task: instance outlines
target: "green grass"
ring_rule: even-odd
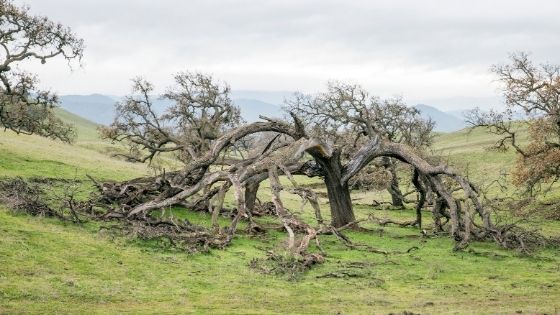
[[[74,126],[76,131],[78,140],[81,141],[99,141],[99,135],[96,128],[99,126],[95,123],[81,117],[59,108],[55,110],[57,115],[61,120]]]
[[[435,142],[433,148],[434,153],[443,156],[453,165],[467,173],[471,179],[477,182],[485,182],[492,178],[497,178],[502,173],[509,173],[515,162],[516,156],[513,150],[503,152],[499,152],[490,148],[498,141],[499,137],[494,135],[488,134],[486,130],[482,128],[478,128],[473,130],[465,129],[455,132],[438,134],[435,138]],[[526,129],[520,128],[518,139],[521,144],[527,143],[527,134]]]
[[[145,165],[128,163],[110,156],[107,152],[111,145],[100,141],[97,133],[95,124],[66,112],[62,112],[64,120],[74,123],[79,134],[75,144],[71,145],[47,139],[37,136],[18,135],[10,131],[0,132],[0,177],[11,177],[15,176],[30,177],[37,176],[41,177],[74,178],[84,179],[86,174],[102,179],[110,179],[119,180],[141,176],[150,172]]]
[[[0,206],[0,314],[96,314],[119,313],[142,314],[382,314],[409,312],[427,314],[511,314],[521,310],[523,314],[556,313],[560,310],[560,256],[557,249],[547,247],[531,257],[520,256],[516,252],[500,249],[490,243],[472,243],[473,252],[452,252],[453,242],[446,237],[422,238],[417,229],[388,227],[379,232],[379,226],[365,225],[376,232],[348,232],[352,240],[391,251],[405,251],[414,246],[419,248],[409,253],[388,256],[347,249],[331,236],[321,236],[321,242],[328,254],[326,262],[308,271],[297,281],[290,281],[281,276],[262,275],[248,266],[253,258],[265,258],[268,250],[280,251],[285,238],[285,233],[269,232],[265,236],[252,237],[240,232],[229,248],[204,254],[188,254],[158,247],[151,243],[119,237],[114,238],[100,230],[101,223],[89,223],[79,226],[50,219],[13,214]],[[149,170],[145,166],[127,163],[110,157],[101,149],[107,146],[95,138],[94,125],[78,121],[82,135],[73,146],[31,136],[17,136],[11,133],[0,133],[0,177],[84,177],[86,173],[105,179],[125,179],[146,174]],[[471,154],[493,154],[496,165],[501,165],[499,153],[483,151],[478,142],[466,151],[452,144],[472,145],[463,133],[439,136],[437,147],[449,150],[450,160],[477,162]],[[374,210],[366,204],[377,195],[360,193],[356,213],[361,218],[374,211],[376,216],[406,219],[413,217],[413,210]],[[173,208],[174,213],[195,223],[209,223],[209,215]],[[286,194],[286,207],[299,211],[299,200]],[[560,222],[546,221],[546,228],[551,233],[560,232]],[[320,277],[330,273],[355,275],[355,277],[327,278]],[[473,163],[471,169],[476,176],[484,163]],[[264,184],[260,196],[264,201],[271,197]],[[311,218],[311,209],[306,205],[302,217]],[[259,222],[269,224],[276,221],[270,218],[258,218]],[[327,218],[328,206],[322,198],[322,209]],[[310,183],[316,179],[297,178],[303,183]],[[233,207],[233,200],[228,196],[227,204]],[[484,135],[479,135],[479,140],[484,142]]]
[[[521,309],[524,313],[553,312],[560,307],[560,262],[554,249],[544,250],[535,257],[518,257],[514,252],[500,250],[489,244],[477,244],[473,246],[477,253],[452,253],[452,242],[446,238],[422,240],[414,229],[387,228],[384,234],[348,233],[355,240],[391,250],[404,250],[416,245],[420,249],[409,254],[388,256],[347,250],[330,237],[321,238],[329,254],[326,263],[308,271],[300,281],[288,281],[282,277],[261,275],[247,266],[252,258],[264,258],[266,250],[276,248],[284,235],[273,234],[262,239],[240,236],[235,239],[233,245],[225,250],[195,255],[159,250],[146,245],[120,239],[112,240],[97,232],[95,226],[80,227],[61,223],[56,220],[16,216],[0,210],[0,233],[0,312],[11,313],[147,313],[271,314],[275,313],[314,314],[387,313],[407,310],[422,313],[464,313],[509,314]],[[362,276],[358,278],[316,278],[327,273],[343,271]],[[365,268],[351,267],[360,262]]]

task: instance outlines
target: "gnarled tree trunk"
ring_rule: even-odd
[[[402,208],[404,207],[404,198],[402,193],[399,187],[398,179],[394,173],[392,178],[390,186],[388,188],[388,192],[390,193],[393,207]]]
[[[251,212],[255,210],[255,205],[257,198],[257,193],[259,189],[260,183],[260,181],[250,181],[246,184],[245,191],[245,202],[247,211]]]
[[[327,189],[330,207],[331,208],[332,224],[335,227],[341,227],[355,221],[348,184],[341,185],[340,180],[340,174],[334,174],[325,176],[325,182]]]
[[[342,173],[343,169],[340,160],[340,153],[336,150],[330,157],[314,156],[316,161],[324,171],[324,181],[326,185],[331,213],[331,224],[335,227],[341,227],[355,221],[355,216],[353,211],[349,187],[347,181],[343,179]]]
[[[391,180],[390,185],[387,189],[391,196],[392,207],[404,208],[404,197],[400,189],[399,184],[395,161],[394,161],[389,157],[383,157],[383,165],[391,174]]]

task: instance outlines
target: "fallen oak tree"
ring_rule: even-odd
[[[455,180],[465,190],[465,195],[476,206],[480,207],[475,209],[480,215],[484,224],[490,229],[485,232],[490,233],[491,228],[489,217],[476,197],[476,192],[469,182],[447,166],[432,166],[415,155],[402,145],[389,143],[383,140],[374,139],[356,153],[356,158],[351,160],[347,168],[346,179],[368,161],[380,156],[390,155],[414,166],[418,173],[426,177],[432,187],[447,203],[451,220],[451,234],[465,246],[472,235],[467,234],[465,228],[467,223],[470,230],[474,224],[470,213],[466,213],[452,196],[439,177],[443,175]],[[219,182],[230,182],[237,190],[241,194],[243,190],[242,184],[254,176],[261,175],[268,170],[264,168],[254,167],[259,160],[252,159],[250,165],[245,159],[231,166],[229,172],[208,172],[201,181],[190,187],[174,187],[181,191],[170,198],[149,201],[130,210],[126,216],[130,217],[137,216],[146,217],[152,211],[180,203],[204,189]],[[217,140],[215,145],[205,159],[195,161],[196,168],[191,165],[191,169],[206,168],[210,166],[220,153],[220,149],[224,147],[236,137],[261,131],[276,131],[294,135],[302,133],[295,132],[295,128],[283,122],[272,121],[251,124],[236,129]],[[298,160],[303,152],[307,152],[311,150],[324,152],[326,156],[329,148],[315,139],[310,139],[303,137],[289,147],[293,149],[297,147],[299,156],[294,156],[294,161]],[[286,156],[282,154],[261,155],[260,160],[277,165],[279,157],[286,161]],[[239,216],[246,215],[244,201],[238,197],[238,208]],[[306,173],[300,168],[294,170],[294,173]],[[477,238],[484,237],[480,234],[476,234]],[[463,216],[463,222],[458,221]]]
[[[407,225],[421,225],[421,209],[424,204],[426,191],[431,190],[437,197],[432,210],[437,230],[447,230],[456,242],[455,249],[464,249],[472,239],[481,240],[493,239],[503,246],[504,233],[516,233],[513,229],[503,230],[493,224],[489,213],[484,207],[473,184],[447,165],[432,165],[418,152],[403,144],[390,141],[373,124],[371,106],[379,99],[371,97],[358,86],[343,85],[333,87],[315,99],[298,95],[290,106],[292,122],[265,118],[261,121],[236,127],[216,129],[221,135],[214,138],[201,137],[205,143],[204,148],[193,152],[190,137],[183,143],[178,140],[184,138],[185,134],[173,134],[173,128],[163,126],[153,112],[149,113],[149,95],[145,94],[146,100],[134,103],[133,110],[139,105],[148,106],[141,116],[146,126],[138,136],[125,125],[127,133],[120,133],[118,124],[112,126],[113,140],[120,141],[137,137],[143,141],[157,141],[163,145],[145,144],[144,149],[150,153],[148,160],[159,154],[173,150],[184,152],[191,158],[182,160],[185,166],[179,170],[165,175],[166,188],[131,207],[121,207],[124,220],[147,220],[154,211],[177,205],[204,203],[212,213],[213,229],[219,247],[227,246],[234,237],[240,220],[247,219],[250,232],[260,230],[247,209],[248,196],[256,196],[259,182],[267,179],[271,181],[273,201],[276,213],[288,235],[288,250],[304,260],[310,257],[307,250],[311,241],[315,240],[319,248],[318,234],[334,234],[353,248],[366,248],[370,251],[386,254],[388,252],[365,246],[356,246],[340,235],[340,229],[358,225],[352,209],[349,181],[375,159],[392,158],[408,165],[414,170],[413,184],[420,193],[416,220]],[[316,198],[311,190],[304,191],[295,185],[293,191],[313,204],[320,226],[314,227],[287,212],[282,203],[278,177],[281,172],[290,178],[294,173],[322,177],[326,185],[332,220],[330,225],[324,225]],[[249,156],[231,154],[240,141],[265,133],[281,135],[273,137],[259,154]],[[219,228],[215,219],[223,205],[225,193],[231,188],[234,192],[237,208],[229,227]],[[194,97],[185,97],[186,101],[180,106],[213,107],[213,100],[228,98],[224,97],[204,99],[209,102],[203,106],[193,101]],[[323,115],[321,119],[300,118],[297,113],[307,106],[315,108],[313,115]],[[205,121],[207,113],[190,122],[200,127]],[[301,240],[296,245],[296,236],[301,233]],[[462,197],[457,197],[457,191],[462,191]],[[187,126],[176,128],[183,132]],[[155,131],[155,135],[150,135],[149,130]],[[311,157],[311,161],[305,160],[305,156]],[[441,217],[448,219],[442,224]],[[326,101],[330,105],[322,108]],[[212,95],[206,91],[202,95]],[[141,186],[136,191],[144,191]],[[163,175],[152,180],[162,179]]]

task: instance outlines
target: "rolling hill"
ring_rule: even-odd
[[[170,248],[163,248],[155,243],[110,234],[114,223],[92,221],[77,225],[51,218],[43,218],[11,213],[4,205],[0,205],[0,314],[109,313],[127,312],[144,314],[163,313],[171,314],[182,313],[243,314],[249,313],[278,314],[379,313],[386,314],[397,311],[412,310],[423,313],[551,313],[560,306],[556,297],[560,294],[557,250],[546,249],[532,257],[521,256],[514,252],[497,248],[489,243],[473,243],[468,251],[452,252],[453,241],[447,237],[422,238],[416,229],[385,226],[380,234],[361,231],[345,231],[352,239],[393,252],[407,252],[402,254],[381,255],[364,251],[349,250],[330,235],[321,236],[321,245],[329,254],[326,262],[309,270],[298,281],[289,281],[279,275],[261,274],[250,267],[252,261],[279,249],[275,246],[286,240],[284,233],[273,231],[257,237],[240,233],[228,249],[196,254],[189,254]],[[148,168],[142,164],[134,164],[112,158],[101,149],[104,145],[96,136],[96,124],[59,109],[59,114],[65,121],[75,123],[80,136],[74,146],[34,136],[27,136],[6,132],[0,133],[0,177],[49,177],[84,180],[82,184],[89,188],[85,173],[103,180],[119,180],[148,174]],[[504,156],[484,150],[484,145],[491,143],[493,139],[481,131],[471,133],[461,132],[437,135],[435,149],[447,154],[452,161],[488,160],[487,156],[482,159],[475,154],[488,154],[498,160]],[[414,215],[414,209],[387,210],[377,209],[375,215],[400,220],[410,220]],[[286,207],[302,211],[301,215],[310,218],[313,211],[308,204],[300,209],[300,199],[286,197]],[[209,223],[210,214],[183,211],[184,218],[196,224]],[[368,203],[360,203],[355,208],[358,218],[366,218],[372,210]],[[261,197],[264,201],[270,197],[265,183]],[[270,225],[272,218],[254,218]],[[227,207],[233,207],[232,196],[227,196]],[[550,230],[559,231],[560,226],[550,223]],[[477,163],[470,172],[481,173]],[[380,197],[371,192],[366,198]],[[329,206],[321,201],[321,207],[325,210]],[[380,228],[368,223],[367,228]],[[359,193],[360,201],[366,195]]]
[[[97,130],[98,125],[90,121],[61,109],[57,109],[57,114],[62,120],[75,126],[78,136],[74,144],[68,144],[57,141],[53,141],[37,136],[18,135],[9,131],[0,131],[0,177],[10,176],[35,177],[35,176],[74,179],[72,178],[86,179],[86,174],[103,179],[121,179],[130,178],[147,174],[149,169],[144,165],[129,163],[111,157],[107,150],[115,146],[100,140]]]
[[[97,129],[99,126],[99,124],[63,109],[59,108],[55,109],[57,116],[67,123],[74,125],[78,137],[78,141],[93,140],[98,141],[99,137]]]

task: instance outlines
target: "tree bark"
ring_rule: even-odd
[[[383,163],[384,167],[390,171],[391,175],[391,180],[390,185],[387,189],[391,196],[392,202],[392,206],[399,208],[404,208],[404,197],[401,191],[399,186],[398,177],[396,169],[395,161],[393,161],[388,157],[383,157]]]
[[[341,227],[346,225],[355,221],[348,184],[341,185],[340,182],[341,175],[325,176],[325,182],[327,189],[331,211],[331,224],[335,227]]]
[[[341,227],[346,225],[355,221],[355,216],[353,211],[349,187],[347,181],[343,181],[342,168],[340,160],[340,152],[334,151],[330,157],[315,157],[315,159],[322,168],[324,172],[324,181],[326,185],[331,213],[331,224],[335,227]]]
[[[426,201],[426,188],[423,186],[422,181],[424,181],[420,179],[420,175],[418,172],[418,170],[414,169],[413,177],[412,178],[412,182],[418,192],[419,196],[418,197],[418,201],[416,207],[416,223],[417,225],[421,230],[422,226],[422,209]]]
[[[404,198],[402,193],[400,190],[398,180],[394,175],[391,181],[391,184],[388,189],[389,194],[390,193],[392,201],[392,205],[393,207],[402,208],[404,207]]]
[[[249,181],[246,186],[245,191],[245,202],[247,211],[251,212],[255,210],[255,203],[257,199],[257,193],[259,189],[260,183],[259,181]]]

